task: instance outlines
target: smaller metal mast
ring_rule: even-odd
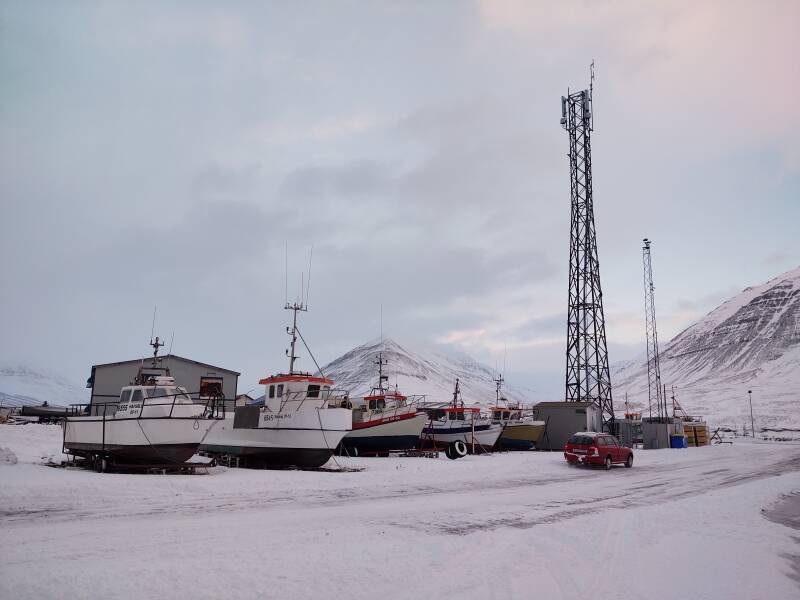
[[[669,417],[666,404],[666,395],[662,389],[654,298],[654,288],[652,272],[651,249],[651,240],[643,238],[643,274],[645,298],[645,317],[646,333],[648,380],[648,408],[650,418],[654,416],[654,404],[655,406],[655,416],[659,418]]]
[[[463,399],[460,403],[461,406],[459,406],[460,388],[460,382],[459,378],[456,378],[454,391],[453,394],[453,408],[463,408]]]
[[[384,392],[389,388],[384,388],[384,382],[388,382],[389,376],[383,374],[383,367],[388,365],[388,360],[383,358],[382,353],[383,352],[379,352],[374,363],[378,366],[379,376],[378,386],[374,389]]]
[[[301,311],[305,312],[307,309],[304,303],[295,301],[294,303],[290,304],[287,302],[284,307],[285,309],[293,311],[293,323],[291,327],[286,327],[287,334],[291,336],[291,342],[290,351],[287,349],[287,355],[290,359],[289,370],[289,374],[295,374],[294,367],[295,361],[300,357],[297,357],[295,351],[297,336],[297,312]]]

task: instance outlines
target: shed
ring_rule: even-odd
[[[231,408],[236,398],[239,373],[229,369],[175,355],[154,358],[150,357],[93,365],[86,387],[91,389],[91,404],[111,402],[119,398],[121,387],[132,385],[140,368],[163,373],[166,368],[177,384],[185,388],[195,402],[204,402],[210,398],[222,394]]]
[[[575,433],[579,431],[602,431],[602,422],[600,408],[590,402],[541,402],[533,406],[534,419],[546,422],[545,431],[536,447],[545,450],[562,450],[568,439]]]

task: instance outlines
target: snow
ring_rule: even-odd
[[[88,390],[65,378],[53,372],[44,372],[25,367],[18,366],[12,367],[6,366],[0,368],[0,406],[11,406],[40,405],[46,401],[52,406],[68,406],[72,404],[86,403],[90,399]]]
[[[498,375],[489,367],[460,352],[451,351],[445,352],[442,347],[427,347],[403,345],[389,338],[371,340],[351,350],[322,368],[323,372],[335,381],[337,388],[348,390],[353,397],[364,396],[377,382],[377,367],[375,363],[379,351],[387,362],[384,372],[388,376],[391,389],[396,385],[401,393],[408,395],[425,395],[428,402],[447,402],[451,400],[456,378],[459,378],[463,400],[467,405],[478,404],[485,407],[495,403],[496,398],[494,378]],[[509,400],[530,403],[531,399],[530,391],[515,387],[512,383],[503,386],[503,393]]]
[[[671,386],[676,385],[676,397],[689,414],[703,416],[714,426],[725,426],[740,429],[744,423],[750,428],[750,418],[748,390],[752,390],[753,408],[757,429],[800,429],[800,413],[797,409],[800,385],[800,267],[758,286],[748,288],[712,311],[708,315],[661,347],[660,358],[662,382],[666,384],[668,399],[671,395]],[[612,374],[615,399],[628,398],[631,409],[647,411],[648,385],[646,359],[642,356],[637,360],[617,368]]]
[[[677,450],[637,451],[634,469],[592,470],[565,466],[561,453],[514,453],[467,457],[459,460],[412,458],[338,459],[341,465],[364,467],[360,472],[263,471],[214,468],[205,475],[122,475],[43,467],[43,457],[59,457],[60,428],[46,425],[0,426],[0,445],[19,457],[18,465],[0,465],[0,529],[0,598],[80,597],[85,598],[371,598],[511,598],[535,596],[554,600],[606,595],[616,598],[789,598],[798,596],[796,530],[765,517],[800,488],[800,445],[757,442]]]

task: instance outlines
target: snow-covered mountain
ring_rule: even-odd
[[[25,367],[0,367],[0,405],[9,406],[42,405],[45,401],[52,406],[67,406],[71,404],[86,403],[89,399],[88,391],[77,384],[53,373],[45,373]]]
[[[660,349],[662,381],[667,385],[669,398],[671,385],[676,386],[676,396],[688,413],[706,416],[713,424],[739,427],[751,421],[747,390],[752,390],[753,408],[757,428],[800,428],[800,267],[778,276],[762,285],[747,288],[712,311],[697,323],[683,331]],[[647,409],[647,371],[645,358],[621,366],[612,376],[615,398],[621,401],[626,391],[632,407]]]
[[[411,350],[390,339],[373,340],[355,348],[323,367],[322,371],[336,382],[336,388],[346,390],[354,397],[362,396],[377,384],[378,375],[376,362],[379,351],[388,363],[384,368],[384,374],[388,375],[391,388],[397,385],[400,392],[409,395],[425,395],[427,401],[450,402],[456,378],[459,378],[463,401],[468,405],[476,403],[486,406],[494,402],[496,396],[493,370],[462,353],[447,353],[439,349]],[[530,397],[525,391],[512,385],[503,385],[504,396],[513,401],[528,402]]]

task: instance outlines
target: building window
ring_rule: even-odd
[[[200,390],[199,395],[201,399],[219,398],[223,396],[223,379],[220,377],[201,377],[200,382]]]

